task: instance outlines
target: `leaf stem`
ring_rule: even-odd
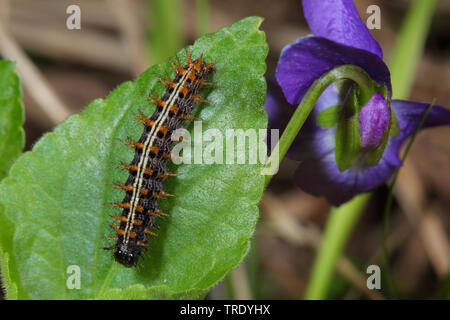
[[[360,67],[353,65],[341,65],[331,70],[315,81],[305,95],[287,125],[276,147],[279,152],[272,152],[266,164],[264,169],[270,169],[274,160],[278,166],[301,129],[317,101],[326,88],[333,83],[342,80],[351,80],[357,83],[361,90],[362,96],[362,103],[366,103],[374,93],[374,89],[372,80],[368,74]],[[268,185],[273,175],[266,175],[265,187]]]

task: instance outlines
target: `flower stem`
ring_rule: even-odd
[[[276,147],[279,152],[272,152],[264,168],[271,168],[274,160],[278,166],[284,157],[306,120],[320,96],[327,87],[333,83],[342,80],[351,80],[357,83],[361,90],[362,102],[364,105],[374,93],[374,89],[372,80],[368,74],[360,67],[353,65],[341,65],[331,70],[315,81],[305,95],[287,125]],[[273,175],[266,175],[265,187],[267,186]]]
[[[183,12],[182,8],[183,2],[180,0],[153,0],[152,2],[148,1],[150,9],[151,29],[149,33],[148,42],[149,49],[151,56],[151,61],[155,63],[159,63],[165,59],[165,58],[174,54],[183,46],[185,36],[182,28]]]
[[[196,10],[197,32],[197,37],[199,37],[209,32],[210,28],[210,17],[209,0],[196,0]]]
[[[298,134],[317,101],[325,89],[330,85],[341,80],[351,80],[358,84],[361,91],[362,104],[365,104],[371,97],[375,91],[372,80],[368,74],[358,66],[350,65],[342,65],[333,69],[315,81],[301,101],[283,133],[277,146],[278,152],[273,151],[265,167],[267,168],[271,167],[273,161],[277,161],[277,166],[281,162],[295,138]],[[311,289],[306,298],[313,298],[322,296],[328,287],[327,285],[331,277],[335,262],[345,243],[350,230],[353,228],[353,222],[357,221],[358,216],[362,212],[362,208],[367,201],[368,195],[362,195],[357,197],[346,205],[332,211],[330,220],[336,220],[336,223],[330,223],[330,230],[325,231],[329,238],[336,238],[340,241],[328,241],[324,238],[324,243],[330,244],[325,249],[321,249],[320,254],[316,262],[319,267],[314,269],[313,279],[310,285]],[[267,175],[265,183],[268,185],[273,175]]]
[[[314,264],[306,292],[304,298],[309,300],[316,299],[322,299],[326,297],[328,287],[332,277],[335,264],[346,243],[351,231],[356,223],[370,197],[369,193],[359,195],[352,200],[344,204],[337,208],[333,208],[330,213],[320,248]]]
[[[436,0],[418,0],[410,8],[395,46],[389,66],[392,74],[392,85],[395,97],[398,99],[405,99],[409,94],[417,65],[423,50],[423,45],[431,19],[432,14],[436,4]],[[313,267],[312,276],[308,285],[305,297],[309,299],[324,299],[328,291],[331,281],[330,275],[334,269],[336,260],[343,250],[343,244],[348,237],[353,228],[346,227],[344,232],[335,232],[344,222],[337,218],[348,219],[345,223],[345,226],[354,226],[362,211],[370,198],[370,194],[358,196],[336,209],[333,209],[325,230],[324,237],[316,260]],[[389,216],[385,219],[385,224],[389,220]],[[347,213],[341,213],[346,210],[351,211]],[[388,268],[384,273],[390,273]],[[387,223],[385,226],[387,232]]]
[[[394,90],[393,94],[395,99],[405,99],[409,96],[422,52],[432,19],[434,11],[438,1],[436,0],[421,0],[413,2],[405,18],[393,49],[389,65],[391,73],[392,86]]]

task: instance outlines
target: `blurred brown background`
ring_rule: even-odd
[[[26,124],[27,150],[44,133],[50,130],[68,115],[82,110],[92,99],[104,97],[121,82],[133,79],[148,67],[155,63],[148,48],[146,33],[152,29],[151,21],[152,1],[134,0],[89,0],[77,1],[55,0],[0,0],[0,54],[18,61],[24,88],[24,100],[26,108]],[[392,259],[394,280],[404,297],[438,297],[450,287],[448,276],[450,268],[450,143],[450,126],[425,131],[418,136],[397,183],[389,240]],[[261,203],[261,218],[254,241],[254,247],[245,262],[246,271],[241,267],[231,275],[230,281],[240,286],[238,298],[292,299],[300,297],[305,287],[322,229],[326,221],[329,208],[326,200],[309,196],[292,185],[291,177],[296,165],[293,161],[284,161],[280,171],[271,184]],[[309,33],[301,11],[300,0],[230,0],[224,1],[210,0],[210,33],[249,15],[257,15],[265,18],[262,28],[266,33],[270,49],[267,75],[273,75],[281,49],[288,43]],[[382,293],[368,290],[365,286],[365,268],[371,264],[381,264],[382,214],[387,192],[387,187],[379,187],[351,238],[345,255],[338,263],[336,280],[329,298],[383,298]],[[436,97],[438,103],[450,107],[450,1],[440,1],[430,32],[411,95],[412,100],[429,101]],[[363,20],[367,19],[366,8],[374,3],[381,7],[381,30],[372,30],[373,36],[381,43],[387,61],[409,1],[405,0],[357,0],[356,5]],[[181,26],[187,45],[197,39],[195,0],[181,0],[182,17]],[[66,30],[67,8],[71,3],[81,6],[81,30]],[[221,284],[210,292],[210,298],[224,298]]]

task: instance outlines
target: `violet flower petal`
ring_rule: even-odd
[[[352,64],[360,67],[366,71],[374,81],[388,88],[390,98],[391,91],[390,74],[388,69],[384,62],[377,56],[365,50],[358,49],[339,44],[330,40],[323,38],[310,36],[301,38],[285,47],[282,52],[276,71],[276,78],[287,100],[291,104],[298,105],[303,97],[314,81],[327,72],[339,65]]]
[[[295,106],[288,104],[284,97],[283,93],[281,89],[277,83],[275,77],[271,77],[267,79],[267,94],[266,101],[264,106],[268,113],[269,122],[268,125],[268,129],[279,129],[281,133],[285,128],[292,115],[295,111]]]
[[[381,60],[383,57],[382,50],[378,43],[371,35],[365,24],[361,19],[352,0],[302,0],[303,5],[304,15],[313,34],[317,36],[323,37],[348,46],[365,50],[377,55]]]
[[[369,166],[362,161],[341,173],[337,167],[335,156],[335,138],[336,128],[323,128],[318,125],[316,118],[320,112],[339,103],[337,88],[333,85],[324,91],[304,125],[288,151],[287,156],[292,159],[300,161],[300,166],[296,169],[294,180],[301,189],[316,196],[323,195],[334,205],[339,205],[349,200],[359,193],[370,191],[390,178],[400,164],[399,151],[404,141],[414,132],[430,104],[398,100],[394,100],[390,103],[396,116],[401,130],[399,135],[389,138],[384,154],[378,164],[374,166]],[[294,112],[297,105],[291,105],[287,102],[275,81],[271,78],[268,82],[268,95],[265,106],[269,115],[269,127],[283,130]],[[428,116],[423,127],[450,124],[450,110],[439,105],[435,105]],[[378,81],[384,83],[390,90],[389,73],[383,62],[382,66],[386,71],[376,73],[374,69],[365,69],[378,76]],[[298,48],[293,54],[300,52],[300,56],[306,52],[314,53],[314,50]],[[316,43],[323,41],[337,45],[330,41],[314,37],[308,37]],[[300,39],[296,44],[302,43],[306,39]],[[308,72],[307,67],[304,72]]]
[[[398,166],[402,166],[399,157],[399,152],[404,140],[414,132],[430,104],[406,101],[394,100],[391,105],[397,117],[401,131],[399,135],[390,138],[383,155],[378,164],[374,166],[369,166],[363,162],[357,163],[349,169],[342,172],[337,167],[335,156],[335,128],[327,129],[308,123],[307,131],[301,131],[300,136],[307,135],[306,139],[297,139],[289,151],[289,157],[301,162],[295,173],[294,178],[297,185],[304,191],[317,196],[324,195],[330,203],[336,206],[348,201],[357,194],[369,191],[383,183],[392,176]],[[450,124],[450,110],[436,104],[429,114],[423,128],[441,125]],[[307,122],[314,121],[319,111],[314,110]],[[329,90],[329,94],[334,93]]]
[[[390,119],[390,111],[384,98],[380,93],[375,93],[361,109],[359,113],[359,122],[361,146],[364,148],[375,149],[379,144],[385,132]]]
[[[423,117],[430,104],[430,103],[419,102],[400,100],[391,100],[391,106],[398,120],[400,128],[400,134],[391,138],[390,138],[385,150],[383,157],[387,162],[393,165],[399,166],[401,165],[401,161],[399,157],[399,151],[405,140],[413,134]],[[435,104],[428,115],[421,129],[443,125],[450,125],[450,110],[438,104]]]

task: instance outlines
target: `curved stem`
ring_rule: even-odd
[[[337,257],[341,254],[345,242],[353,228],[347,226],[354,226],[362,211],[370,198],[370,194],[356,196],[351,201],[332,211],[331,215],[334,219],[330,218],[327,224],[322,244],[319,251],[317,260],[314,264],[312,273],[313,275],[308,286],[305,297],[309,299],[325,299],[331,279],[329,276],[333,271]],[[402,30],[398,37],[400,41],[396,43],[392,61],[389,65],[392,75],[394,92],[397,99],[406,99],[412,83],[413,74],[409,70],[415,70],[419,58],[423,50],[423,42],[427,32],[415,32],[417,26],[422,27],[418,29],[427,30],[431,21],[433,10],[436,4],[436,0],[417,0],[411,7],[408,12],[406,20],[403,25]],[[345,222],[345,232],[336,232],[344,222],[338,218],[349,220]],[[387,232],[387,222],[390,218],[386,217],[385,228]],[[345,213],[346,209],[351,212]],[[389,270],[384,270],[385,272],[389,273]],[[406,73],[409,77],[404,77]]]
[[[362,104],[366,103],[374,93],[374,89],[372,80],[366,72],[358,66],[352,65],[342,65],[333,69],[315,81],[303,98],[287,125],[276,147],[279,152],[272,152],[266,164],[264,169],[273,168],[273,161],[275,161],[277,167],[286,154],[289,148],[293,142],[322,93],[328,86],[335,82],[342,80],[351,80],[357,83],[361,90]],[[265,186],[267,186],[274,174],[266,176]]]

